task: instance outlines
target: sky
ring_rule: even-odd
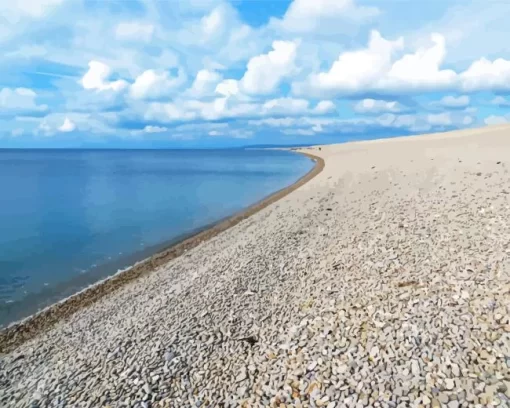
[[[0,147],[138,147],[219,147],[261,144],[317,144],[435,132],[510,122],[510,45],[507,26],[510,19],[509,0],[66,0],[19,0],[0,2],[0,118]]]

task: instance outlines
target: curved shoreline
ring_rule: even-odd
[[[240,212],[167,248],[143,260],[120,272],[94,284],[69,297],[46,308],[18,322],[13,323],[0,330],[0,353],[5,353],[17,347],[41,333],[49,329],[61,320],[68,318],[79,310],[95,302],[126,284],[142,276],[167,263],[193,248],[225,231],[294,191],[318,175],[324,169],[325,163],[323,159],[310,153],[298,152],[315,162],[315,166],[307,173],[294,183],[266,197]]]

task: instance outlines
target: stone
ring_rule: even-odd
[[[451,366],[451,370],[452,374],[456,377],[460,377],[460,370],[458,365],[456,364],[452,364]]]
[[[416,377],[420,375],[420,368],[419,364],[417,360],[412,360],[411,363],[411,371],[413,375],[414,376]]]
[[[237,383],[241,382],[247,379],[246,371],[242,370],[237,376],[235,380],[236,384]]]
[[[441,392],[440,392],[437,398],[443,404],[447,404],[449,401],[449,395],[447,393]]]

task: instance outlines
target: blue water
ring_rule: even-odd
[[[133,261],[132,256],[212,223],[241,210],[268,195],[296,181],[313,167],[313,162],[305,157],[285,151],[239,150],[0,150],[0,323],[4,324],[69,294],[70,286],[74,292],[84,284],[104,277]]]

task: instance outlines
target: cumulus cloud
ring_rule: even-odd
[[[116,38],[120,40],[139,41],[147,42],[151,40],[154,31],[154,27],[152,24],[148,24],[134,21],[132,22],[123,22],[118,24],[115,29],[115,34]]]
[[[240,90],[239,89],[239,84],[237,80],[229,79],[227,79],[218,84],[215,89],[215,92],[225,97],[235,96],[239,94]]]
[[[427,117],[428,122],[432,125],[443,126],[447,126],[452,125],[452,118],[450,113],[448,112],[443,112],[445,113],[435,114],[429,114]]]
[[[94,129],[101,131],[138,120],[136,134],[146,137],[171,130],[183,123],[232,122],[239,126],[248,126],[252,120],[283,124],[293,119],[288,131],[303,135],[363,129],[369,126],[410,132],[473,125],[477,98],[470,93],[488,91],[504,95],[510,88],[510,61],[493,57],[494,52],[486,53],[492,60],[476,57],[464,64],[451,65],[452,37],[439,27],[427,27],[426,36],[415,37],[384,36],[377,31],[357,31],[380,11],[374,7],[364,7],[362,0],[292,0],[282,17],[251,25],[237,9],[223,0],[176,0],[172,2],[147,1],[142,20],[131,20],[128,13],[120,13],[107,6],[98,14],[72,2],[57,10],[61,0],[24,0],[0,5],[0,15],[7,7],[25,19],[14,34],[21,32],[30,22],[42,37],[48,27],[54,28],[52,41],[20,38],[11,44],[0,34],[8,65],[14,70],[23,65],[23,76],[28,74],[28,68],[35,58],[49,75],[67,75],[54,81],[57,92],[39,91],[13,87],[0,90],[0,109],[4,116],[41,116],[41,112],[49,116],[41,126],[41,133],[57,133],[73,127],[87,134],[87,123],[101,113],[112,113],[111,120],[98,119]],[[504,96],[486,98],[486,110],[510,105]],[[208,128],[200,134],[234,135],[229,130]],[[80,24],[62,20],[70,12],[80,15]],[[435,102],[428,102],[421,94],[440,91]],[[86,67],[88,62],[88,67],[82,78],[74,78],[76,66]],[[350,103],[357,114],[351,119],[340,119],[352,114],[351,108],[344,112],[339,110]],[[46,114],[50,109],[41,102],[53,105],[59,114]],[[127,124],[116,131],[129,133],[133,130]],[[358,45],[359,35],[367,35],[366,44]],[[7,134],[20,125],[11,124],[3,133]],[[76,89],[77,80],[85,91]],[[421,95],[413,102],[412,95]]]
[[[439,103],[441,106],[449,108],[464,108],[468,106],[470,102],[470,100],[469,96],[463,95],[458,97],[454,97],[454,96],[449,95],[442,98]]]
[[[356,103],[354,107],[355,112],[362,113],[377,114],[385,112],[398,112],[403,109],[397,101],[392,101],[378,100],[367,98],[369,99],[364,99]]]
[[[494,105],[501,107],[506,107],[510,106],[510,101],[501,96],[496,96],[495,98],[491,100],[491,104]]]
[[[74,131],[76,128],[76,126],[74,122],[72,121],[67,117],[66,117],[63,123],[58,129],[61,132],[66,133]]]
[[[241,101],[231,97],[218,97],[211,101],[193,100],[182,99],[168,103],[154,102],[143,113],[144,119],[166,123],[177,122],[187,120],[215,120],[233,118],[246,118],[272,116],[320,115],[330,112],[337,107],[331,102],[327,101],[320,102],[313,108],[310,107],[310,102],[305,99],[285,97],[286,98],[276,98],[259,102],[249,101]]]
[[[82,132],[99,134],[106,136],[114,133],[118,135],[118,130],[111,128],[108,124],[113,118],[107,113],[98,113],[96,114],[71,112],[69,113],[51,113],[40,120],[37,128],[33,130],[34,135],[41,136],[51,137],[59,133],[69,133],[79,129]]]
[[[195,96],[204,96],[212,94],[216,91],[218,85],[222,79],[222,75],[213,70],[202,69],[198,72],[194,81],[190,89],[190,93]],[[220,87],[220,91],[218,93],[222,94],[222,87]],[[227,94],[229,93],[227,90]]]
[[[510,119],[508,115],[505,116],[491,115],[484,119],[484,123],[487,125],[501,125],[505,124],[510,123]]]
[[[274,99],[268,101],[263,104],[263,110],[268,113],[273,114],[295,114],[302,113],[307,111],[309,107],[309,101],[304,99],[284,98],[280,98]]]
[[[37,95],[33,90],[26,88],[2,88],[0,91],[0,113],[4,112],[24,114],[43,112],[48,109],[47,105],[38,105],[36,101]]]
[[[172,91],[184,84],[186,77],[182,68],[178,70],[177,76],[172,77],[168,72],[164,71],[160,72],[151,69],[145,71],[137,77],[133,84],[130,87],[130,96],[135,99],[156,99],[167,95]]]
[[[323,101],[319,101],[313,111],[315,113],[321,115],[331,113],[335,111],[336,110],[336,106],[332,101],[326,100],[321,100]]]
[[[82,78],[80,82],[84,89],[89,90],[103,91],[110,90],[116,92],[123,90],[129,85],[125,80],[108,81],[112,73],[111,68],[107,65],[98,61],[90,61],[88,65],[89,69]]]
[[[274,41],[272,45],[273,50],[266,54],[259,55],[250,59],[247,65],[246,71],[240,82],[242,89],[249,94],[269,94],[275,91],[282,80],[292,74],[296,70],[294,63],[298,46],[298,43],[293,41]]]
[[[281,28],[286,31],[296,33],[308,33],[320,31],[328,31],[341,29],[346,23],[354,21],[359,22],[369,19],[379,14],[379,10],[374,7],[368,7],[358,6],[354,0],[294,0],[288,8],[285,14],[281,20],[274,20],[272,24]]]
[[[510,62],[501,58],[492,61],[482,58],[470,64],[472,65],[467,70],[460,74],[460,78],[462,83],[462,89],[469,92],[477,91],[498,90],[510,90]]]
[[[451,70],[441,70],[440,66],[444,61],[446,54],[445,40],[443,36],[435,33],[431,35],[432,46],[418,49],[415,53],[405,55],[401,58],[394,62],[386,76],[381,78],[381,82],[378,86],[382,88],[411,90],[432,89],[439,89],[448,88],[456,80],[456,73]]]
[[[403,48],[403,39],[400,38],[394,41],[389,41],[385,39],[376,31],[372,31],[369,42],[368,47],[364,49],[356,51],[348,51],[340,55],[338,59],[334,62],[329,71],[317,74],[312,74],[306,83],[298,84],[294,84],[294,91],[299,94],[305,94],[310,92],[314,94],[330,93],[345,94],[349,94],[372,88],[391,69],[391,59],[393,54],[397,51]]]
[[[311,74],[306,81],[293,83],[293,92],[298,95],[308,94],[317,95],[354,95],[368,92],[393,93],[428,92],[436,91],[459,90],[467,92],[506,90],[510,89],[510,62],[501,58],[492,62],[483,58],[472,63],[468,69],[459,73],[450,69],[442,69],[447,50],[444,36],[436,33],[431,35],[429,45],[418,49],[414,52],[396,58],[404,48],[403,37],[393,41],[385,40],[378,31],[372,31],[367,48],[354,51],[347,51],[341,54],[328,71]]]

